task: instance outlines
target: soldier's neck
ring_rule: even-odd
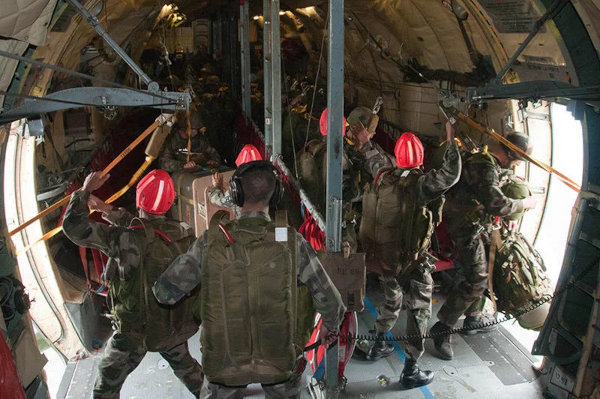
[[[269,207],[268,205],[260,204],[250,204],[246,203],[241,209],[241,212],[262,212],[268,214],[269,212]]]

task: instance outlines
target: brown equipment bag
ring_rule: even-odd
[[[347,250],[346,253],[319,252],[319,258],[325,270],[340,293],[348,312],[359,312],[364,309],[364,305],[366,281],[366,274],[365,253],[350,253]]]

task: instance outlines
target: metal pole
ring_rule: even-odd
[[[272,160],[276,159],[281,152],[282,108],[281,95],[281,55],[280,32],[280,18],[279,14],[280,8],[280,0],[271,0],[271,46],[272,74],[271,78],[272,84],[272,91],[271,95],[272,107],[272,135],[273,139],[272,144]]]
[[[247,119],[251,118],[250,99],[251,90],[250,85],[250,0],[241,0],[240,5],[240,35],[242,72],[242,110]]]
[[[328,93],[327,180],[326,196],[327,200],[326,219],[326,248],[328,252],[341,252],[342,193],[342,167],[343,145],[343,128],[344,82],[344,0],[329,0],[329,9],[328,66]],[[339,396],[338,365],[339,347],[335,345],[327,350],[325,360],[325,381],[326,397],[335,398]]]
[[[546,21],[555,17],[570,0],[556,0],[553,6],[538,20],[534,24],[527,38],[523,42],[504,67],[493,80],[493,84],[502,84],[502,80],[505,75],[534,37],[535,37]]]
[[[67,0],[77,11],[96,31],[133,70],[148,87],[151,90],[159,90],[159,86],[156,82],[152,82],[150,78],[129,56],[108,34],[99,23],[97,18],[94,16],[76,0]]]
[[[264,123],[265,145],[269,154],[272,153],[273,138],[272,133],[272,106],[273,102],[272,93],[272,52],[271,31],[272,27],[271,18],[271,0],[263,0],[263,16],[264,20],[263,37],[264,76]]]

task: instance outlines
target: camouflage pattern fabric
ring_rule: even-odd
[[[486,215],[503,216],[508,216],[514,213],[523,211],[523,201],[510,199],[503,194],[500,185],[500,176],[502,171],[496,158],[489,154],[474,154],[465,161],[462,175],[458,184],[451,194],[443,215],[446,221],[449,234],[453,240],[458,251],[461,266],[458,277],[444,304],[437,315],[440,321],[450,327],[454,326],[461,315],[474,316],[481,315],[485,301],[481,299],[488,286],[488,263],[482,233],[490,229],[491,219]],[[469,205],[481,205],[479,210],[475,211],[469,209]]]
[[[431,317],[433,280],[431,274],[436,267],[425,258],[421,258],[406,268],[406,272],[397,277],[380,276],[380,281],[385,298],[377,310],[376,332],[388,332],[393,328],[400,314],[403,303],[408,312],[406,332],[409,335],[424,335],[427,330],[428,322]],[[424,340],[408,340],[403,347],[408,358],[418,360],[424,352]]]
[[[126,378],[139,364],[143,359],[147,351],[141,341],[130,335],[115,333],[109,340],[106,346],[105,353],[100,365],[99,375],[97,379],[93,394],[94,399],[118,399],[121,388]],[[203,375],[201,366],[190,354],[187,341],[159,354],[170,364],[174,373],[198,399],[203,383]]]
[[[187,153],[188,139],[181,137],[178,131],[178,127],[174,126],[165,143],[162,151],[159,157],[159,162],[160,168],[165,170],[170,173],[183,169],[183,167],[187,162]],[[216,149],[210,146],[200,132],[191,138],[191,152],[190,161],[194,161],[197,165],[204,165],[210,161],[220,163],[221,159]]]
[[[428,321],[431,315],[432,289],[433,282],[431,274],[434,268],[429,262],[426,254],[422,254],[418,259],[403,266],[399,275],[395,276],[380,277],[385,297],[384,303],[379,307],[376,322],[376,328],[378,332],[386,332],[391,330],[395,324],[400,313],[404,299],[408,313],[407,334],[422,334],[426,332]],[[419,204],[423,206],[443,196],[445,192],[458,182],[461,172],[461,160],[458,146],[453,142],[447,144],[442,167],[438,169],[433,169],[419,177],[417,181],[418,198]],[[366,159],[365,167],[371,175],[376,176],[381,169],[388,168],[391,161],[391,156],[370,146],[365,146]],[[406,352],[408,356],[416,360],[423,354],[423,344],[421,340],[406,342]]]
[[[234,216],[237,216],[239,212],[239,207],[234,204],[231,198],[230,191],[228,190],[224,192],[218,187],[214,187],[209,193],[208,199],[212,204],[223,207],[227,208],[231,208],[233,210]]]
[[[333,332],[338,331],[345,310],[339,293],[324,270],[315,252],[310,245],[301,235],[297,233],[297,260],[298,282],[306,286],[313,297],[316,310],[321,314],[324,325]],[[201,282],[201,265],[208,249],[208,236],[206,233],[195,241],[186,254],[180,255],[168,268],[157,281],[153,288],[154,294],[159,302],[165,304],[174,304]],[[242,212],[237,219],[250,218],[258,218],[270,221],[270,217],[266,214],[261,212]]]
[[[115,268],[115,277],[126,280],[132,276],[142,261],[144,256],[143,246],[135,232],[126,227],[134,217],[122,208],[104,214],[104,218],[114,224],[111,226],[89,220],[89,208],[87,204],[90,193],[84,190],[74,192],[67,208],[63,222],[63,229],[66,236],[78,245],[97,249],[109,256],[111,265]],[[118,397],[118,393],[126,377],[141,361],[147,350],[141,341],[144,335],[135,331],[131,331],[126,334],[115,333],[107,345],[106,352],[107,359],[101,362],[98,386],[98,397]],[[194,392],[199,391],[203,377],[201,366],[193,359],[187,350],[187,339],[182,345],[180,338],[176,347],[165,352],[160,352],[176,371],[176,375],[182,377],[182,382]],[[194,376],[190,375],[192,368]],[[111,289],[109,285],[109,295]]]

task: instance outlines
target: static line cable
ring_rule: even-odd
[[[116,87],[130,90],[165,100],[172,102],[172,99],[150,91],[145,91],[97,77],[85,74],[68,69],[60,67],[47,63],[27,58],[1,50],[0,51],[0,56],[39,66],[51,69],[55,71],[65,73],[70,75]]]
[[[154,132],[157,127],[169,121],[171,118],[164,115],[160,115],[155,122],[151,125],[126,148],[107,166],[102,170],[101,177],[103,177],[111,171],[124,157],[130,153],[132,149],[140,143],[147,137]],[[71,195],[69,195],[42,211],[40,213],[9,232],[9,235],[12,236],[21,231],[36,221],[69,202]],[[52,233],[50,232],[46,234]]]
[[[541,300],[531,303],[502,319],[477,324],[466,327],[449,329],[449,330],[432,333],[398,336],[386,336],[380,337],[375,335],[361,334],[342,334],[338,336],[349,341],[355,340],[372,341],[384,341],[388,342],[397,341],[407,341],[427,339],[460,333],[463,332],[476,330],[500,324],[510,320],[514,320],[534,310],[560,296],[574,287],[580,281],[597,265],[600,258],[596,258],[575,278],[566,286],[558,290],[551,296],[547,296]]]
[[[574,191],[578,192],[582,189],[580,185],[565,175],[547,164],[532,157],[504,137],[500,134],[478,122],[454,108],[452,107],[444,107],[440,105],[441,109],[469,126],[482,133],[485,133],[492,137],[529,162],[535,165],[549,173],[554,174],[565,184]]]
[[[437,91],[440,89],[437,87],[419,71],[407,62],[407,65],[403,65],[392,57],[388,58],[400,67],[403,68],[407,66],[420,77],[423,79]],[[357,16],[353,10],[352,12],[354,16],[352,23],[355,18],[358,22],[367,33],[371,39],[383,53],[384,50],[383,48],[379,43],[366,26],[362,22]]]
[[[325,41],[325,33],[323,33],[322,41],[321,46],[318,65],[315,80],[310,110],[309,119],[308,117],[306,136],[303,149],[307,145],[308,141],[309,134],[311,121],[313,113],[317,90],[318,86],[318,82],[323,58],[324,45]],[[329,21],[329,15],[328,13],[325,23],[325,27],[328,27]]]
[[[61,103],[68,104],[84,106],[98,107],[102,107],[101,105],[97,104],[88,103],[57,99],[53,99],[44,97],[40,97],[28,95],[10,93],[5,91],[0,90],[0,94],[9,97],[14,97],[18,99],[28,99],[36,101],[40,101]],[[135,106],[145,107],[146,106],[155,106],[159,104],[148,104],[136,104]],[[176,102],[172,102],[170,103],[162,103],[159,105],[176,105]],[[70,145],[74,143],[68,144]]]

